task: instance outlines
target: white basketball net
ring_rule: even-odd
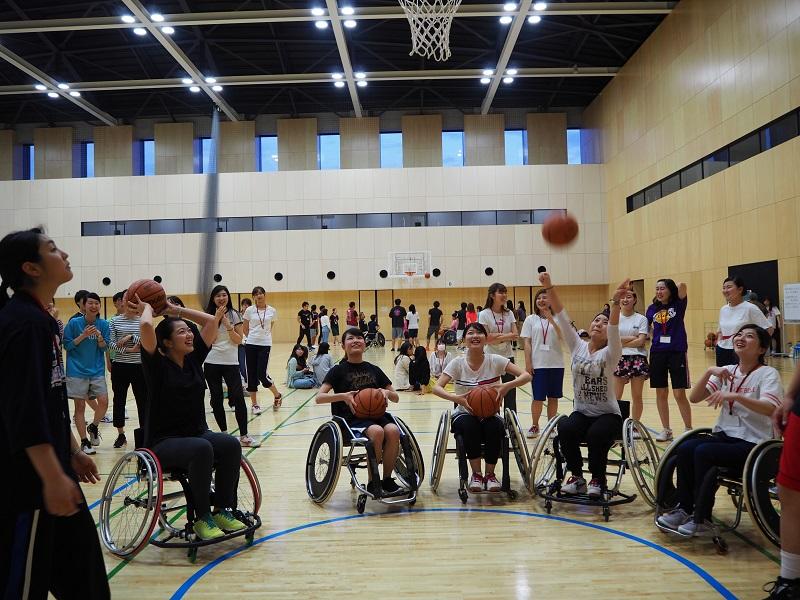
[[[398,0],[404,11],[410,26],[412,38],[412,50],[408,55],[416,54],[439,61],[445,61],[450,58],[449,36],[452,19],[462,0],[436,0],[432,3],[425,0]]]

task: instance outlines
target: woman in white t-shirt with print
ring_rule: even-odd
[[[558,424],[559,441],[570,475],[565,484],[561,486],[562,493],[571,495],[587,493],[590,499],[600,499],[606,486],[607,455],[615,440],[621,438],[622,422],[621,413],[611,381],[611,375],[616,367],[622,354],[621,342],[618,328],[621,298],[630,292],[629,280],[624,281],[616,290],[611,301],[610,314],[602,313],[596,315],[589,327],[589,342],[582,340],[571,326],[569,316],[564,308],[547,272],[539,274],[540,283],[547,290],[555,321],[558,325],[571,354],[571,366],[574,394],[574,411],[566,418],[561,419]],[[583,441],[587,443],[589,468],[592,478],[588,484],[583,476],[583,461],[580,445]]]
[[[733,337],[745,324],[753,324],[766,329],[771,337],[773,330],[768,320],[757,306],[743,299],[746,290],[744,281],[739,276],[729,277],[723,280],[722,293],[727,303],[721,307],[719,315],[719,329],[717,333],[716,358],[716,367],[738,364],[738,358],[733,348]]]
[[[462,436],[466,454],[472,470],[472,475],[468,484],[468,490],[474,493],[482,491],[500,492],[502,487],[495,474],[496,463],[500,456],[505,425],[499,414],[486,418],[479,418],[471,413],[466,397],[469,392],[479,386],[496,386],[499,399],[507,398],[509,391],[530,381],[530,375],[505,357],[485,351],[488,337],[486,329],[482,324],[475,322],[466,326],[463,339],[467,350],[465,355],[457,357],[447,364],[432,390],[434,394],[457,404],[452,417],[452,431]],[[444,389],[450,381],[454,381],[454,394]],[[482,443],[485,463],[485,477],[481,468]],[[512,377],[509,381],[501,382],[504,375]]]
[[[534,438],[539,435],[539,423],[544,401],[547,400],[547,415],[548,421],[558,413],[558,401],[563,395],[564,366],[561,341],[562,334],[554,321],[546,289],[540,289],[535,296],[533,304],[534,313],[524,319],[520,335],[524,340],[524,344],[526,371],[532,375],[533,379],[532,387],[533,393],[531,405],[532,424],[527,433],[527,438]]]
[[[406,326],[408,333],[408,341],[412,343],[412,345],[417,346],[418,344],[419,320],[419,315],[414,304],[410,304],[406,316]]]
[[[636,421],[641,420],[643,409],[643,403],[642,394],[645,380],[649,377],[649,367],[646,346],[649,330],[649,322],[645,316],[635,311],[635,307],[638,298],[635,292],[631,291],[620,300],[619,332],[622,345],[622,355],[614,373],[615,394],[618,400],[622,398],[626,384],[631,383],[632,410],[631,415]]]
[[[247,390],[250,394],[253,415],[259,415],[262,411],[257,399],[258,383],[270,390],[274,397],[273,409],[280,408],[282,396],[268,374],[268,366],[270,350],[272,345],[272,330],[276,316],[276,310],[266,302],[266,293],[264,288],[260,286],[255,286],[252,292],[254,304],[247,308],[243,316],[244,322],[244,327],[243,331],[246,338],[246,344],[245,348],[247,371]]]
[[[486,352],[508,358],[513,364],[514,360],[514,349],[512,343],[518,339],[519,335],[516,326],[514,311],[507,308],[508,292],[506,286],[500,283],[493,283],[488,289],[485,307],[478,315],[478,322],[482,324],[486,330],[488,335],[487,339]],[[505,405],[516,412],[516,389],[512,387],[505,399]],[[502,379],[504,384],[514,378],[507,373]]]
[[[742,327],[732,336],[734,349],[739,360],[738,364],[709,368],[691,390],[689,398],[694,404],[705,400],[709,406],[720,411],[711,435],[688,440],[682,443],[677,452],[677,508],[660,516],[657,521],[661,527],[677,531],[684,535],[699,535],[713,530],[711,516],[716,489],[712,487],[704,494],[699,484],[712,467],[721,467],[735,473],[741,472],[750,453],[757,444],[773,437],[772,413],[782,404],[784,393],[780,375],[776,369],[764,364],[764,356],[770,345],[770,334],[759,326],[749,324]]]

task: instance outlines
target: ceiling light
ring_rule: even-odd
[[[357,79],[364,79],[366,76],[364,72],[357,72],[354,74]]]
[[[70,86],[64,83],[59,83],[57,87],[60,89],[64,90],[68,90]]]
[[[133,29],[133,31],[136,35],[143,36],[147,34],[147,30],[146,29],[141,27],[138,27]]]
[[[79,97],[81,96],[80,92],[76,91],[70,91],[69,94],[73,97]]]
[[[510,76],[514,76],[517,75],[518,71],[517,69],[512,68],[506,70],[506,74]]]
[[[321,16],[325,14],[325,10],[319,7],[316,7],[311,9],[311,14],[315,16]]]
[[[164,20],[164,16],[158,13],[154,13],[150,15],[151,20],[155,22],[163,22]]]
[[[220,85],[214,85],[213,87],[212,85],[212,90],[216,92],[219,92],[223,90],[223,87]]]
[[[491,81],[492,80],[488,77],[484,77],[480,79],[480,82],[485,85],[489,84]]]
[[[334,83],[335,87],[340,88],[346,87],[345,86],[345,82],[343,81],[335,81]]]
[[[341,8],[341,13],[344,15],[350,15],[354,14],[354,10],[353,7],[349,6],[345,6]]]
[[[528,23],[533,24],[537,24],[542,20],[540,16],[536,15],[535,15],[527,17]]]
[[[315,26],[319,29],[324,29],[328,28],[328,22],[326,21],[315,21]]]
[[[343,22],[344,26],[348,28],[354,28],[358,25],[356,20],[348,19]]]
[[[34,86],[36,90],[43,91],[44,91],[48,88],[45,85],[41,84],[37,84]]]
[[[495,72],[491,69],[484,69],[482,73],[483,75],[488,77],[493,75],[494,73]]]
[[[503,79],[503,83],[505,84],[509,84],[513,82],[515,78],[511,77],[504,77]]]
[[[364,80],[360,80],[356,82],[358,87],[366,87],[368,83],[368,82]]]
[[[59,96],[59,94],[51,91],[47,95],[51,98],[58,98]]]
[[[510,2],[509,3],[505,3],[503,6],[504,11],[511,12],[509,11],[514,11],[517,7],[516,3]]]
[[[546,9],[547,7],[547,3],[543,2],[535,2],[533,5],[533,9],[537,11],[541,11]]]
[[[136,20],[133,16],[129,15],[123,15],[122,17],[121,15],[121,19],[124,23],[128,23],[131,24],[135,22],[136,22]]]
[[[194,83],[193,79],[189,78],[184,78],[180,81],[184,84],[189,85]]]
[[[216,83],[217,80],[213,77],[206,77],[205,80],[206,83],[211,84],[212,84]]]
[[[191,86],[189,89],[191,92],[196,93],[200,92],[200,87],[196,86]]]
[[[334,73],[331,75],[333,79],[337,80],[341,80],[343,78],[343,74],[339,73]]]
[[[504,17],[500,17],[499,22],[504,25],[506,25],[510,24],[513,20],[511,16],[502,16]]]
[[[173,27],[169,26],[165,26],[161,28],[161,30],[164,34],[171,35],[175,33],[175,29]]]

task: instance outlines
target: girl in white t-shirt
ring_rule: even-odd
[[[414,304],[410,304],[406,317],[406,328],[408,332],[408,341],[412,343],[412,345],[417,346],[418,344],[419,320],[419,315]]]
[[[684,441],[678,450],[677,475],[677,508],[659,517],[658,524],[667,529],[675,530],[684,535],[696,535],[713,530],[711,515],[716,490],[712,488],[703,495],[697,483],[703,481],[704,474],[714,467],[722,467],[731,472],[741,472],[748,456],[757,443],[773,438],[772,414],[782,403],[784,393],[779,373],[773,368],[764,364],[764,356],[770,345],[770,334],[764,329],[755,325],[744,325],[732,336],[734,349],[739,360],[739,364],[709,368],[691,390],[689,398],[694,404],[705,400],[710,407],[721,410],[711,435]]]
[[[533,393],[531,405],[532,425],[527,433],[527,438],[535,438],[540,434],[538,425],[545,399],[547,400],[547,416],[550,421],[558,412],[558,401],[563,395],[564,366],[561,341],[562,334],[554,321],[546,289],[540,289],[536,294],[533,305],[534,313],[524,319],[520,335],[524,340],[524,344],[526,371],[532,375],[533,379],[532,389]]]
[[[502,487],[495,475],[495,467],[501,451],[505,425],[499,414],[486,418],[479,418],[471,413],[466,397],[469,392],[479,386],[496,386],[499,400],[505,398],[508,391],[525,384],[531,380],[530,374],[524,371],[507,358],[500,355],[485,352],[488,335],[483,324],[473,322],[466,326],[464,339],[467,350],[465,355],[457,357],[447,364],[433,388],[434,394],[457,405],[453,413],[451,429],[457,435],[462,436],[466,454],[472,469],[472,475],[468,484],[468,490],[473,493],[483,491],[500,492]],[[481,461],[481,444],[487,474],[482,476]],[[454,393],[446,392],[445,387],[452,380],[454,384]],[[512,376],[508,382],[502,382],[502,375]]]
[[[519,337],[514,310],[509,310],[507,306],[508,298],[508,291],[505,285],[501,283],[493,283],[488,289],[485,307],[478,315],[478,322],[484,326],[488,334],[486,352],[503,356],[514,362],[515,350],[513,346]],[[506,405],[516,411],[516,389],[512,388],[505,399]],[[512,379],[511,375],[507,374],[502,377],[504,383]]]
[[[646,346],[649,330],[649,324],[647,318],[634,310],[637,300],[635,291],[631,291],[620,300],[621,312],[619,322],[619,332],[622,345],[622,355],[614,373],[615,394],[618,400],[622,398],[626,384],[631,383],[632,410],[631,415],[635,420],[641,420],[643,409],[642,393],[645,380],[649,377],[649,367]]]
[[[245,310],[243,317],[244,323],[243,333],[246,338],[245,350],[247,369],[247,390],[250,395],[253,415],[259,415],[262,411],[257,399],[258,383],[270,390],[274,397],[273,409],[277,410],[281,406],[282,396],[268,374],[269,356],[272,344],[272,330],[276,316],[276,310],[266,303],[266,293],[264,288],[260,286],[255,286],[252,292],[254,304]]]
[[[762,301],[766,310],[766,317],[773,329],[771,351],[773,353],[782,353],[780,331],[782,327],[782,320],[781,313],[777,306],[773,304],[770,298],[766,297]]]
[[[724,278],[722,292],[727,303],[721,307],[719,315],[719,329],[717,333],[716,360],[716,367],[737,364],[738,359],[733,347],[733,337],[745,324],[753,324],[766,329],[771,336],[773,329],[765,316],[757,306],[743,299],[746,290],[744,281],[738,276]]]

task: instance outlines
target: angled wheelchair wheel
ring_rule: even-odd
[[[407,457],[401,443],[401,450],[396,463],[395,471],[398,477],[402,479],[408,489],[416,490],[424,480],[424,463],[418,443],[416,439],[411,431],[403,420],[395,416],[394,419],[403,434],[408,440],[411,457]]]
[[[430,481],[429,481],[432,491],[436,491],[440,482],[444,464],[446,458],[448,441],[450,432],[451,416],[451,411],[448,409],[441,413],[434,442],[433,452],[431,462]]]
[[[513,452],[524,484],[529,493],[533,493],[530,476],[531,471],[530,458],[528,451],[526,439],[521,426],[516,412],[506,407],[504,414],[505,427],[508,434],[511,446]]]
[[[646,427],[640,422],[629,417],[623,424],[623,440],[626,462],[635,484],[642,498],[652,507],[656,507],[656,494],[655,477],[660,459],[659,451]]]
[[[333,492],[337,484],[342,465],[343,445],[341,431],[338,425],[333,421],[328,421],[319,428],[313,437],[306,463],[306,489],[311,500],[318,504],[324,503]]]
[[[746,461],[742,476],[745,504],[755,524],[763,536],[776,547],[780,547],[780,505],[777,495],[775,478],[777,476],[783,441],[779,440],[767,440],[757,445],[750,453]]]
[[[246,457],[242,456],[240,466],[239,482],[237,489],[237,509],[244,513],[248,513],[252,515],[257,515],[260,509],[262,500],[262,493],[260,483],[252,466]]]
[[[677,464],[677,450],[682,443],[699,436],[708,436],[711,432],[711,428],[699,428],[684,433],[673,441],[667,448],[661,456],[655,473],[656,512],[660,513],[675,508],[677,504],[676,470]]]
[[[163,490],[160,465],[155,455],[147,449],[139,449],[126,453],[119,459],[106,479],[100,506],[100,537],[103,544],[109,551],[121,558],[132,558],[147,545],[158,520],[161,506]]]
[[[550,420],[541,433],[534,450],[531,462],[529,479],[532,492],[540,495],[544,494],[550,484],[556,476],[557,472],[556,457],[554,445],[554,440],[558,433],[557,428],[558,422],[566,415],[557,415]]]
[[[384,347],[386,343],[386,339],[383,333],[379,332],[378,332],[376,336],[376,341],[378,346],[383,347]]]

